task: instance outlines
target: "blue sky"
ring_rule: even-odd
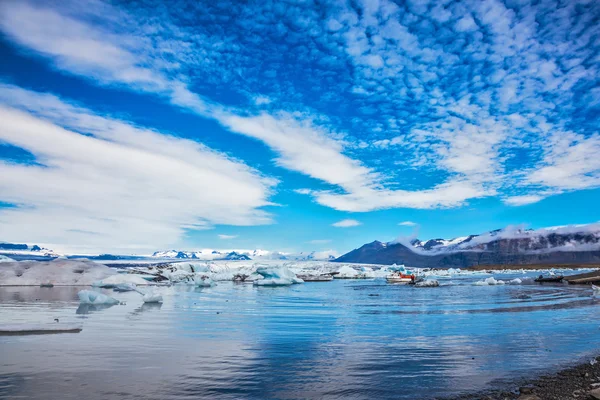
[[[366,242],[413,235],[423,238],[460,236],[517,224],[533,228],[600,221],[600,134],[600,3],[593,1],[431,1],[247,2],[157,1],[118,2],[6,0],[0,4],[0,240],[39,243],[63,251],[140,253],[169,248],[262,248],[285,251],[335,250],[343,253]]]

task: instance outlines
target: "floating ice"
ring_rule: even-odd
[[[151,293],[147,293],[143,295],[143,299],[144,303],[161,303],[164,301],[163,300],[162,296],[157,294]]]
[[[3,262],[0,271],[0,286],[38,286],[43,283],[51,283],[55,286],[87,286],[96,281],[102,280],[116,274],[114,270],[104,265],[86,260],[74,260],[59,259],[51,261],[32,261],[10,262]]]
[[[497,280],[493,277],[490,277],[480,281],[474,283],[474,285],[479,286],[486,286],[491,285],[489,286],[498,285],[505,285],[505,282],[501,280]]]
[[[118,285],[128,284],[141,285],[147,285],[150,283],[141,276],[133,274],[116,274],[109,277],[99,281],[93,283],[92,286],[102,288],[114,288]]]
[[[194,282],[197,287],[211,287],[216,285],[214,281],[208,276],[199,274],[194,277]]]
[[[521,285],[523,282],[520,278],[516,278],[514,279],[510,281],[509,280],[509,284],[514,285]]]
[[[415,287],[437,287],[439,286],[439,282],[436,280],[424,280],[416,283],[415,282]]]
[[[11,258],[7,257],[3,255],[0,255],[0,263],[9,262],[14,262],[16,261]]]
[[[78,296],[81,304],[106,305],[111,305],[120,304],[119,300],[113,298],[104,294],[97,292],[89,290],[82,290],[78,292]]]
[[[258,267],[256,273],[260,275],[264,278],[262,279],[254,281],[254,285],[261,286],[286,286],[299,283],[303,283],[303,280],[299,278],[292,272],[286,267]]]
[[[126,292],[135,291],[137,288],[135,284],[133,283],[119,283],[121,284],[116,284],[113,288],[114,291],[117,292]]]
[[[50,324],[32,324],[24,323],[22,324],[0,325],[0,335],[27,335],[40,334],[63,333],[76,333],[82,331],[82,324],[76,324],[58,323]]]
[[[358,277],[359,274],[358,271],[351,267],[346,265],[344,265],[337,271],[338,273],[335,277],[335,278],[342,279],[349,279]]]

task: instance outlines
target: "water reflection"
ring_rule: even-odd
[[[586,288],[523,286],[473,287],[471,282],[428,290],[390,285],[377,281],[340,281],[266,289],[224,282],[213,288],[175,286],[160,288],[164,304],[143,304],[138,293],[122,293],[118,298],[127,304],[116,307],[78,306],[75,288],[51,288],[55,293],[41,301],[39,288],[0,289],[0,313],[2,323],[77,318],[84,321],[84,330],[78,335],[54,335],[50,337],[0,338],[0,397],[19,396],[30,398],[142,398],[146,399],[239,398],[254,399],[279,398],[378,398],[422,399],[479,389],[545,368],[555,368],[595,350],[600,342],[596,321],[600,315],[597,303]]]

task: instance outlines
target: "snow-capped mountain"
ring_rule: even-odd
[[[328,260],[333,260],[340,255],[333,250],[323,251],[319,252],[315,251],[307,253],[286,253],[274,251],[270,251],[261,249],[249,250],[241,250],[239,249],[227,250],[203,249],[198,251],[180,251],[176,250],[162,251],[158,251],[152,254],[152,257],[164,259],[185,259],[208,260]]]
[[[335,261],[390,264],[401,263],[417,267],[465,267],[475,265],[500,264],[572,263],[600,263],[600,224],[557,227],[534,230],[517,227],[510,227],[493,231],[478,235],[471,235],[450,239],[433,239],[422,241],[417,239],[403,238],[387,243],[377,241],[367,244],[340,257]]]
[[[44,248],[37,245],[33,245],[12,243],[7,243],[3,242],[5,243],[0,243],[0,254],[6,255],[21,256],[46,257],[58,257],[62,255],[50,249]]]

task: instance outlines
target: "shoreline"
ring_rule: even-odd
[[[575,270],[580,269],[600,269],[600,264],[581,264],[527,264],[493,265],[480,265],[464,268],[462,270],[476,271],[497,270],[538,270],[561,269],[571,269]]]
[[[600,356],[595,356],[585,361],[581,359],[575,364],[556,371],[548,372],[532,377],[515,378],[510,384],[500,385],[504,387],[450,397],[436,397],[431,400],[535,400],[600,399]],[[594,397],[590,394],[593,390],[598,397]]]

